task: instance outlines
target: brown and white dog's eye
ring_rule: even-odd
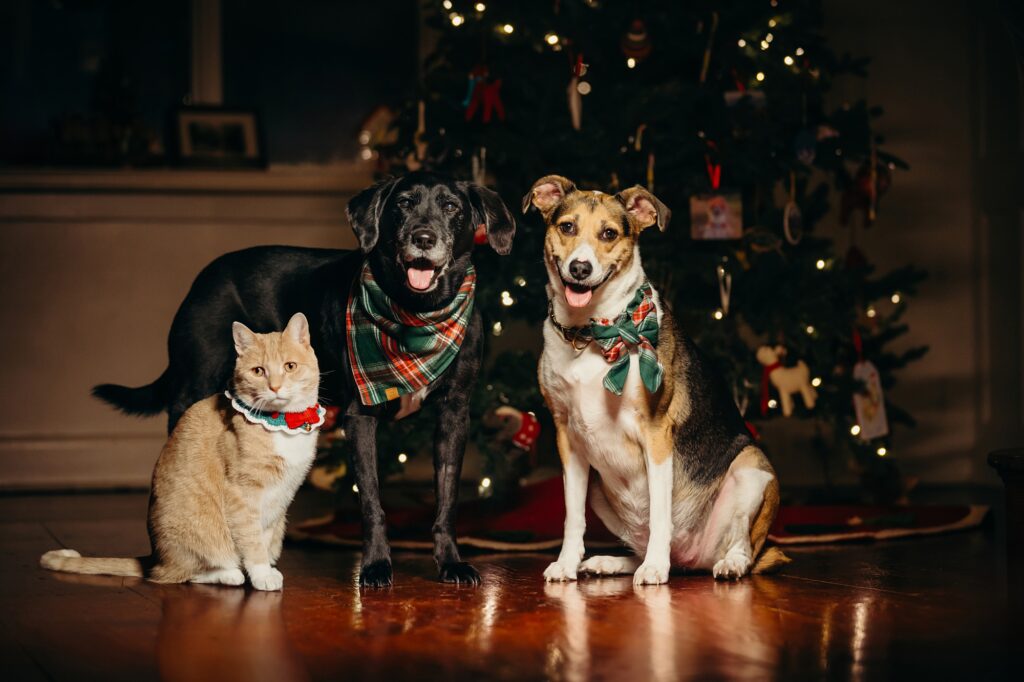
[[[567,236],[574,236],[576,233],[576,227],[574,223],[570,221],[558,223],[558,228],[561,232],[563,234]]]
[[[258,367],[253,367],[251,371],[256,376],[263,376],[265,372],[264,368],[262,367],[256,366]]]
[[[614,241],[618,236],[618,232],[615,230],[610,228],[606,228],[600,232],[599,238],[603,241],[609,242]]]
[[[293,372],[297,367],[297,363],[289,361],[284,364],[284,368],[286,372]]]

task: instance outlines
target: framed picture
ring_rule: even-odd
[[[743,234],[741,196],[737,193],[717,193],[708,195],[692,196],[690,200],[691,238],[695,240],[716,240],[739,239]]]
[[[184,165],[215,167],[262,167],[266,165],[262,135],[257,115],[251,111],[193,107],[178,110],[174,123],[177,142],[177,158]]]

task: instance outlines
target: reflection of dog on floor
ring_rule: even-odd
[[[775,548],[763,552],[765,540],[779,505],[778,482],[766,457],[753,441],[727,387],[695,345],[677,329],[671,315],[647,279],[639,258],[638,234],[653,224],[664,230],[670,211],[649,192],[637,186],[614,195],[580,190],[560,175],[540,178],[524,200],[524,211],[534,205],[546,221],[545,260],[549,276],[549,317],[544,326],[544,347],[539,370],[541,389],[553,415],[564,472],[566,515],[563,545],[559,557],[544,573],[548,581],[574,580],[580,571],[604,575],[632,573],[636,584],[666,583],[671,566],[709,570],[718,578],[736,578],[783,563],[787,558]],[[585,511],[591,468],[599,475],[590,489],[590,505],[608,528],[637,553],[636,557],[597,556],[583,561]]]

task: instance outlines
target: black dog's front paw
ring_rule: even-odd
[[[441,582],[449,583],[473,585],[479,585],[481,581],[479,573],[470,564],[463,562],[444,563],[440,568],[439,577]]]
[[[362,567],[360,575],[360,585],[366,587],[387,587],[393,585],[393,574],[391,562],[386,559],[375,561]]]

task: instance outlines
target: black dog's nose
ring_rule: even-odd
[[[411,238],[413,244],[417,247],[423,250],[430,250],[437,242],[436,234],[432,231],[427,229],[418,229],[412,233]]]
[[[593,270],[593,266],[590,262],[576,259],[570,262],[569,267],[570,274],[577,280],[583,280],[590,276]]]

